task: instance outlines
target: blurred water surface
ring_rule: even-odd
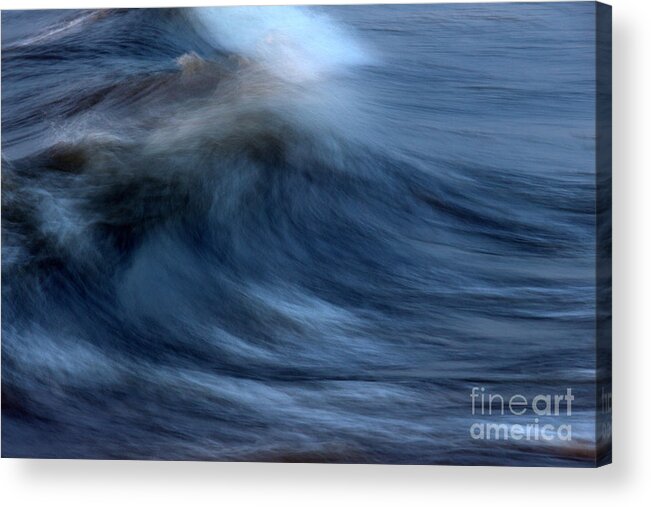
[[[589,3],[501,4],[64,11],[6,11],[2,13],[2,447],[4,456],[542,465],[589,465],[594,438],[595,188],[594,3]],[[470,439],[472,386],[507,395],[575,392],[572,442],[483,442]],[[513,422],[507,415],[489,421]]]

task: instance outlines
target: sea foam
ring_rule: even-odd
[[[283,79],[298,81],[317,79],[326,74],[339,72],[349,67],[370,63],[372,59],[368,51],[350,34],[325,15],[297,7],[232,7],[228,8],[199,8],[190,10],[190,17],[207,41],[219,48],[249,58]]]

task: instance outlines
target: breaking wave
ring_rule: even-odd
[[[472,101],[497,103],[503,120],[513,119],[512,96],[535,115],[573,104],[572,75],[545,109],[527,87],[480,97],[446,84],[447,76],[463,73],[471,83],[477,68],[471,52],[453,64],[439,62],[431,40],[445,45],[445,23],[435,35],[410,8],[243,8],[3,13],[2,304],[3,454],[58,457],[425,463],[467,462],[525,463],[534,448],[511,446],[492,454],[473,446],[466,432],[468,391],[486,371],[501,388],[536,389],[573,383],[577,392],[577,418],[590,413],[591,367],[591,263],[592,194],[576,152],[564,145],[539,163],[547,170],[522,171],[523,154],[506,149],[504,159],[486,156],[509,141],[499,119],[492,126],[484,109]],[[592,433],[577,425],[575,447],[555,447],[549,462],[582,461]],[[539,147],[548,134],[512,134],[521,146]],[[478,17],[479,26],[455,27],[473,34],[491,20]],[[446,127],[442,121],[451,110],[457,121]],[[569,262],[581,267],[571,274],[562,268]],[[528,23],[525,16],[509,29]]]

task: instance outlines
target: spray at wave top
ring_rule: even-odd
[[[190,19],[207,41],[215,46],[238,54],[254,61],[276,76],[288,81],[299,82],[319,79],[329,74],[335,74],[351,67],[371,63],[372,59],[368,52],[348,33],[327,16],[299,7],[231,7],[225,8],[197,8],[189,11]]]

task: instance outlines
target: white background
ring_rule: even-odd
[[[649,63],[651,59],[651,3],[647,0],[612,0],[613,10],[614,201],[613,206],[614,232],[614,464],[597,470],[416,466],[392,466],[78,461],[62,460],[0,460],[0,497],[4,505],[104,505],[115,507],[131,505],[195,505],[205,503],[217,505],[327,505],[394,506],[398,505],[551,506],[587,505],[598,506],[651,505],[651,426],[650,398],[651,342],[649,289],[651,210],[651,130],[649,125],[651,85]],[[213,0],[1,0],[1,9],[209,5],[230,4]],[[274,1],[255,0],[243,3],[270,4]],[[282,3],[320,3],[305,1],[282,0]],[[322,3],[352,3],[326,1]]]

